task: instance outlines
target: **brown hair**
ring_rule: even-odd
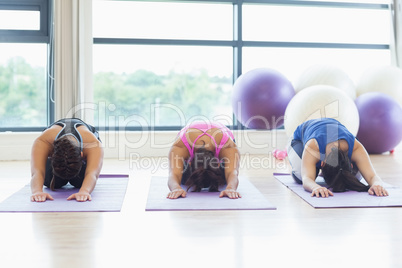
[[[209,192],[214,192],[219,191],[219,186],[226,184],[224,169],[220,163],[219,158],[215,157],[214,153],[205,149],[204,147],[196,149],[195,153],[193,158],[184,172],[183,176],[186,177],[185,185],[188,187],[187,191],[192,188],[194,192],[199,192],[203,188],[209,187]]]
[[[56,176],[62,179],[70,179],[76,177],[79,173],[83,165],[83,161],[81,155],[81,150],[80,146],[75,143],[67,136],[63,136],[54,141],[54,147],[52,157],[51,156],[52,162],[53,177],[50,184],[51,190],[54,190],[55,182],[55,176]]]
[[[346,152],[343,151],[338,148],[332,148],[331,151],[326,158],[324,162],[324,166],[322,168],[322,173],[325,181],[328,185],[328,188],[332,188],[332,192],[343,192],[348,189],[360,192],[368,191],[369,187],[358,180],[354,174],[351,162]]]

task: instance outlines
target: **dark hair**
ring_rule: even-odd
[[[193,192],[199,192],[203,188],[209,187],[209,192],[214,192],[219,191],[219,186],[226,184],[224,170],[220,163],[219,158],[215,157],[213,152],[209,151],[202,147],[195,150],[194,157],[182,174],[185,179],[185,186],[188,186],[187,191],[192,188],[194,188]]]
[[[79,173],[82,167],[83,163],[81,155],[81,148],[75,143],[67,136],[63,136],[54,141],[54,147],[52,157],[51,156],[52,162],[53,177],[50,186],[51,190],[54,190],[55,180],[55,176],[59,177],[62,179],[70,179],[76,177]]]
[[[368,191],[369,187],[358,180],[354,174],[352,167],[351,161],[346,153],[338,148],[332,148],[330,153],[327,156],[324,162],[322,169],[322,173],[325,181],[328,185],[328,188],[332,188],[332,192],[343,192],[348,189],[360,192]]]

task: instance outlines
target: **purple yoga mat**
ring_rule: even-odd
[[[302,185],[295,182],[290,174],[274,173],[274,177],[313,207],[316,208],[345,208],[368,207],[398,207],[402,206],[402,188],[396,187],[386,184],[385,188],[386,188],[390,196],[379,197],[370,195],[366,192],[349,191],[338,193],[334,193],[334,195],[327,198],[322,198],[312,197],[310,192],[305,191]],[[321,186],[326,184],[320,176],[317,181]]]
[[[78,202],[75,200],[66,201],[67,197],[74,193],[78,192],[79,189],[68,186],[52,191],[44,186],[44,191],[49,193],[55,200],[48,200],[45,202],[31,202],[30,199],[31,194],[30,185],[27,185],[0,203],[0,212],[117,212],[121,210],[125,195],[128,181],[128,175],[112,175],[101,175],[98,180],[95,188],[91,195],[92,197],[92,201],[82,202]]]
[[[243,197],[238,199],[219,198],[219,192],[209,192],[206,190],[199,192],[188,192],[186,198],[170,199],[166,198],[169,191],[166,177],[152,177],[151,180],[146,207],[145,211],[184,211],[207,210],[274,210],[276,209],[248,179],[240,177],[238,190]]]

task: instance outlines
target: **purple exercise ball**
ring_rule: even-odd
[[[289,102],[295,94],[294,88],[291,82],[283,75],[279,72],[275,70],[267,68],[258,68],[250,71],[239,76],[233,86],[232,101],[232,107],[237,120],[242,123],[245,127],[255,129],[274,129],[282,126],[284,122],[284,113]]]
[[[370,154],[381,154],[385,152],[393,150],[400,142],[402,138],[402,106],[390,96],[384,93],[376,92],[368,92],[370,93],[365,93],[356,98],[355,102],[359,112],[360,120],[360,124],[357,136],[358,139]]]

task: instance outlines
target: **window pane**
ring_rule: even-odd
[[[0,53],[0,127],[14,127],[45,126],[47,122],[46,74],[47,58],[47,44],[24,44],[0,43],[0,51],[7,51],[7,53]]]
[[[243,24],[243,40],[264,41],[310,42],[356,43],[387,44],[390,42],[390,10],[330,8],[300,6],[244,5]]]
[[[206,118],[216,120],[226,124],[232,124],[232,113],[230,97],[232,78],[232,48],[185,46],[139,46],[109,45],[94,45],[94,96],[97,108],[95,112],[98,125],[111,127],[115,125],[126,126],[182,126],[189,120]]]
[[[391,2],[388,0],[327,0],[324,2],[336,2],[349,3],[353,3],[370,4],[388,4]],[[311,2],[321,2],[324,0],[308,0]]]
[[[93,29],[94,37],[119,38],[188,39],[192,39],[231,40],[233,35],[232,24],[232,4],[171,3],[155,2],[108,1],[93,1]]]
[[[305,69],[312,65],[319,64],[330,65],[337,66],[347,73],[351,79],[357,82],[363,72],[371,66],[387,65],[391,64],[390,50],[368,50],[346,49],[288,48],[244,48],[243,69],[243,73],[255,68],[262,67],[272,68],[277,70],[284,74],[291,82],[295,82]]]
[[[40,30],[40,11],[14,10],[0,10],[0,29],[3,30]]]

